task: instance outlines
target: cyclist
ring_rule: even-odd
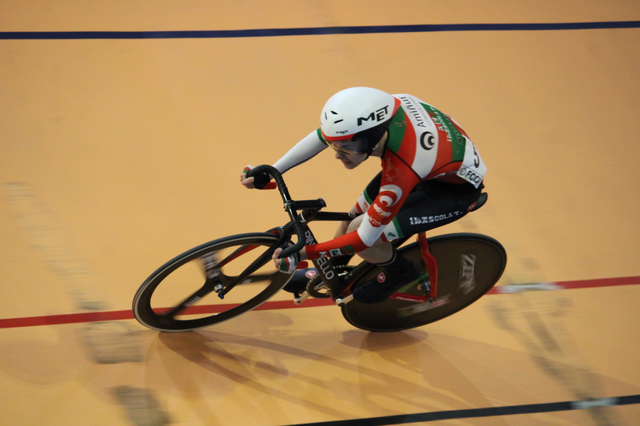
[[[279,258],[280,248],[274,254],[276,265],[283,271],[292,273],[300,260],[331,256],[333,265],[346,263],[355,252],[366,261],[385,267],[384,273],[354,290],[354,299],[366,303],[377,303],[385,300],[402,286],[421,277],[421,273],[417,265],[398,254],[391,241],[445,225],[461,218],[474,207],[481,193],[486,167],[475,146],[461,127],[449,116],[412,95],[404,94],[392,95],[373,88],[355,87],[338,92],[327,101],[322,111],[320,128],[310,133],[275,163],[274,167],[282,173],[310,159],[328,147],[333,148],[336,158],[348,169],[354,169],[370,157],[381,158],[382,170],[368,185],[350,212],[364,213],[350,222],[341,222],[333,240],[302,248],[300,252],[283,259]],[[269,183],[269,176],[263,175],[247,178],[248,165],[241,174],[241,184],[248,188],[263,188]]]

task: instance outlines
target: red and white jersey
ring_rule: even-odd
[[[378,239],[391,240],[401,235],[393,220],[414,187],[423,180],[435,179],[455,184],[470,183],[476,187],[482,183],[487,169],[476,148],[464,131],[452,118],[414,96],[401,94],[393,96],[401,103],[390,122],[388,139],[382,158],[382,177],[380,191],[374,200],[368,200],[365,193],[359,197],[357,209],[365,215],[358,230],[327,242],[305,247],[310,259],[354,253],[367,249]],[[307,160],[327,147],[319,129],[306,137],[273,166],[282,172]]]

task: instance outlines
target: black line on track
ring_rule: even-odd
[[[299,424],[287,426],[383,426],[445,420],[513,415],[524,414],[534,414],[587,409],[599,407],[631,405],[640,403],[640,395],[630,395],[617,397],[589,400],[571,401],[551,403],[532,404],[455,410],[379,417]]]
[[[92,39],[148,39],[243,38],[318,35],[370,34],[403,33],[448,32],[477,31],[534,31],[567,30],[612,29],[640,28],[640,21],[607,21],[603,22],[545,23],[445,24],[365,26],[345,26],[323,27],[227,30],[159,31],[40,31],[18,32],[0,32],[0,39],[11,40],[69,40]]]

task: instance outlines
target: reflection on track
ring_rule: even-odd
[[[610,400],[605,397],[605,391],[599,377],[595,374],[587,359],[579,349],[564,324],[564,319],[571,314],[571,300],[561,296],[544,298],[544,302],[532,302],[527,296],[526,289],[509,298],[492,304],[489,308],[497,325],[512,334],[528,352],[538,367],[581,401],[600,401],[604,403],[584,404],[575,403],[575,408],[581,407],[587,410],[593,421],[599,426],[613,426],[622,424],[613,411],[607,407],[617,405],[617,400]],[[540,290],[534,287],[533,291]]]
[[[75,338],[79,339],[88,357],[97,365],[142,362],[143,356],[139,332],[130,324],[111,321],[100,313],[109,305],[102,291],[100,281],[90,266],[71,245],[60,222],[55,215],[36,195],[29,185],[22,183],[7,183],[2,185],[2,194],[12,211],[13,217],[25,236],[28,245],[48,269],[55,273],[64,285],[67,296],[71,298],[75,308],[84,313],[78,315],[84,315],[98,322],[89,322],[82,325]],[[169,418],[153,391],[124,385],[112,387],[109,391],[121,405],[134,425],[161,426],[169,423]],[[46,317],[42,317],[46,324]]]

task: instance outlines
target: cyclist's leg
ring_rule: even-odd
[[[390,242],[399,238],[404,238],[442,226],[455,221],[465,216],[473,204],[477,201],[483,187],[476,188],[469,184],[452,184],[435,181],[426,181],[421,183],[410,193],[399,212],[391,223],[385,226],[382,237],[368,249],[358,254],[364,259],[371,263],[381,264],[389,262],[394,256],[394,249]],[[369,204],[377,195],[380,183],[381,173],[369,184],[363,195]],[[358,228],[362,220],[362,215],[352,221],[348,227],[348,232],[352,232]]]
[[[370,248],[358,253],[363,259],[385,269],[375,279],[365,282],[353,290],[354,299],[364,303],[378,303],[383,301],[396,292],[398,288],[422,278],[422,273],[417,263],[410,260],[401,255],[391,243],[379,239]]]
[[[378,239],[372,246],[365,250],[357,253],[359,256],[370,263],[374,263],[378,264],[387,262],[392,258],[394,249],[391,243],[383,240],[384,239]],[[357,230],[365,216],[359,216],[350,222],[348,229],[348,232],[352,232]]]
[[[477,188],[470,184],[453,184],[435,181],[424,181],[409,196],[392,223],[386,226],[383,236],[385,240],[390,241],[397,238],[406,237],[451,223],[460,219],[466,215],[478,199],[484,186]]]
[[[482,187],[477,189],[469,184],[458,185],[427,181],[418,186],[408,197],[400,211],[391,223],[385,227],[382,237],[370,248],[359,254],[366,260],[385,268],[385,276],[379,276],[377,280],[370,281],[355,289],[354,296],[357,300],[367,303],[375,303],[383,301],[399,288],[409,282],[419,279],[421,272],[414,263],[399,255],[390,241],[408,236],[450,223],[463,217],[477,200],[480,195]],[[350,226],[355,228],[359,223],[355,221]]]
[[[366,211],[373,200],[378,195],[381,183],[382,175],[380,171],[370,182],[360,196],[356,205],[350,211],[354,213]],[[379,244],[374,244],[375,247],[364,252],[359,253],[363,259],[373,263],[380,261],[388,260],[391,256],[391,249],[379,246]],[[334,236],[336,238],[353,231],[359,227],[363,216],[360,216],[349,222],[341,222]],[[335,266],[339,266],[348,264],[353,255],[344,255],[330,258],[331,263]]]

